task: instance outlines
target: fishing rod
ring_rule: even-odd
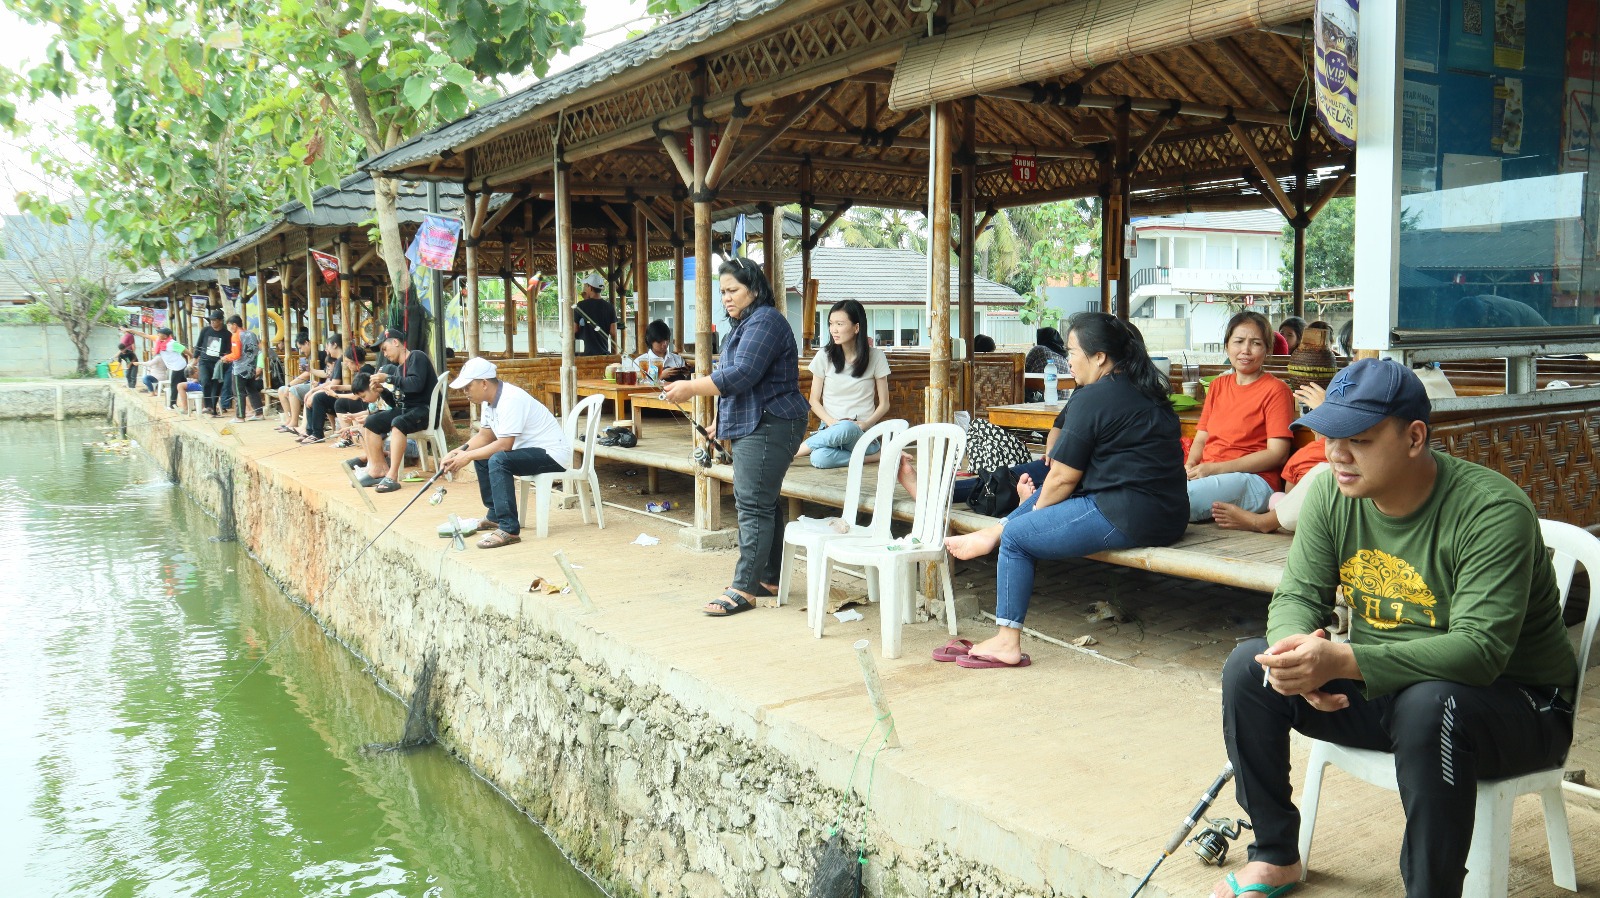
[[[714,449],[709,450],[705,447],[700,447],[695,450],[693,460],[705,467],[711,467],[714,458],[716,462],[730,465],[734,462],[731,456],[718,440],[702,425],[694,417],[682,404],[670,398],[664,389],[659,395],[661,399],[670,402],[689,422],[692,426]]]
[[[1169,838],[1160,856],[1131,893],[1129,898],[1136,898],[1165,859],[1176,851],[1203,816],[1224,786],[1234,775],[1234,767],[1228,762],[1200,799],[1194,808]],[[1202,860],[1212,864],[1205,854],[1201,854]],[[1226,842],[1221,853],[1225,858]]]
[[[315,599],[307,601],[302,608],[302,613],[310,617],[312,605],[326,595],[344,574],[353,568],[384,533],[398,521],[445,473],[442,466],[428,479],[397,513],[386,522],[348,562],[326,581]],[[250,669],[211,705],[210,711],[214,709],[230,696],[264,664],[278,646],[282,644],[292,632],[288,628],[272,643]],[[447,491],[441,483],[434,497],[430,497],[430,505],[438,505]],[[362,492],[362,498],[366,500],[366,495]]]

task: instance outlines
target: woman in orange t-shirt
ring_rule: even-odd
[[[1227,503],[1256,513],[1266,511],[1271,494],[1283,487],[1279,472],[1292,449],[1291,424],[1295,416],[1293,398],[1287,385],[1261,369],[1271,347],[1272,329],[1264,315],[1246,310],[1231,317],[1226,327],[1225,347],[1233,372],[1219,376],[1210,384],[1196,434],[1186,461],[1191,522],[1212,521],[1214,503]]]

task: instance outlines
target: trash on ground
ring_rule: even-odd
[[[649,535],[645,533],[640,533],[632,542],[633,545],[648,546],[654,546],[660,544],[660,539]]]
[[[1097,644],[1098,640],[1094,637],[1086,634],[1070,641],[1072,645],[1077,647],[1084,648]]]
[[[532,593],[552,595],[564,592],[567,587],[563,582],[559,584],[552,580],[541,576],[536,576],[532,581],[528,591]]]
[[[663,500],[659,502],[654,501],[646,503],[646,510],[651,513],[660,513],[671,510],[675,507],[671,501],[667,500]]]
[[[866,601],[866,597],[862,595],[855,589],[846,588],[832,583],[829,588],[828,599],[826,610],[831,613],[853,604],[858,604]]]
[[[857,610],[853,608],[835,612],[833,616],[840,622],[849,622],[863,620],[863,615]]]
[[[1110,603],[1102,600],[1094,602],[1089,608],[1085,617],[1088,622],[1110,621],[1114,623],[1126,623],[1130,620],[1118,609]]]

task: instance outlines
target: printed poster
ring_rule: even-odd
[[[1428,192],[1437,189],[1439,148],[1439,86],[1405,80],[1402,91],[1401,152],[1401,194]]]
[[[1524,114],[1522,79],[1513,77],[1495,77],[1493,92],[1493,109],[1491,121],[1491,146],[1503,155],[1517,155],[1521,153]]]
[[[1484,73],[1490,72],[1493,56],[1493,38],[1490,21],[1485,9],[1486,4],[1492,4],[1496,0],[1452,0],[1452,18],[1447,40],[1449,67],[1456,70]]]
[[[222,285],[220,287],[225,299],[230,303],[234,303],[238,302],[240,293],[240,288],[232,285]]]
[[[1356,139],[1357,76],[1355,60],[1358,0],[1317,0],[1315,22],[1315,60],[1316,106],[1319,119],[1331,134],[1344,146],[1354,148]]]
[[[190,294],[192,308],[198,310],[205,310],[209,301],[209,297],[205,294]]]
[[[433,215],[425,215],[416,235],[417,261],[422,265],[435,270],[448,271],[453,269],[455,253],[463,225],[459,219]]]
[[[1404,65],[1406,69],[1433,73],[1439,70],[1440,56],[1441,0],[1408,0],[1405,7]]]
[[[165,309],[155,309],[153,312],[153,324],[157,329],[168,326],[168,311]]]
[[[338,280],[339,264],[337,256],[311,249],[311,255],[320,273],[324,283],[331,284]]]
[[[1526,30],[1526,0],[1495,0],[1493,62],[1496,67],[1504,69],[1522,70],[1525,66]]]

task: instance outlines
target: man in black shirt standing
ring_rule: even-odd
[[[602,297],[601,292],[605,284],[604,278],[598,273],[590,273],[582,283],[583,298],[575,307],[575,334],[584,343],[578,355],[604,355],[615,351],[617,333],[616,328],[617,318],[613,306]]]
[[[365,439],[368,463],[366,471],[359,479],[363,486],[372,486],[380,493],[400,490],[399,479],[405,456],[407,436],[432,426],[429,416],[431,401],[438,379],[429,357],[421,351],[407,348],[405,332],[390,327],[371,349],[380,351],[387,360],[399,368],[399,374],[392,379],[382,372],[372,375],[372,383],[390,385],[398,395],[400,407],[370,414],[365,423]],[[385,452],[385,436],[390,440]]]
[[[220,416],[218,403],[227,370],[217,371],[222,357],[231,353],[231,333],[223,326],[224,314],[221,308],[212,308],[208,315],[208,325],[199,330],[196,348],[198,359],[200,380],[203,388],[203,407],[206,413],[214,418]]]

